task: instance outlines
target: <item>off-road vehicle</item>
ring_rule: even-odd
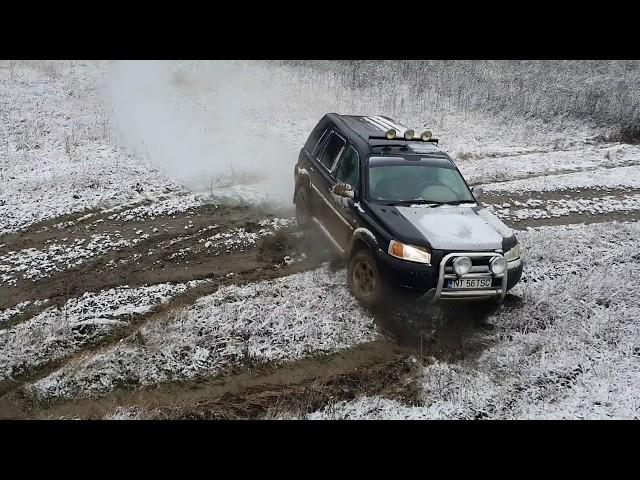
[[[309,233],[320,232],[348,263],[348,282],[354,296],[367,306],[377,306],[384,302],[389,288],[402,288],[430,301],[450,300],[458,301],[481,300],[501,302],[506,294],[521,278],[522,268],[519,245],[513,231],[480,204],[481,187],[470,188],[450,156],[441,150],[429,131],[419,133],[385,116],[357,116],[329,113],[323,117],[311,133],[301,151],[294,171],[295,185],[294,201],[298,226]]]

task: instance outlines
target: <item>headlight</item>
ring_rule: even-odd
[[[431,256],[427,249],[423,247],[407,245],[391,239],[388,250],[389,254],[397,258],[418,263],[430,264]]]
[[[514,247],[509,250],[504,254],[504,258],[509,262],[513,261],[519,258],[520,258],[520,245],[516,244]]]
[[[504,273],[507,268],[507,262],[503,256],[497,256],[492,259],[490,263],[490,269],[493,274],[498,275]]]

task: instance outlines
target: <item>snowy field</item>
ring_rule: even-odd
[[[296,84],[294,67],[242,64],[221,67],[183,63],[177,65],[68,62],[0,62],[0,418],[260,418],[369,419],[638,418],[640,414],[640,241],[640,146],[597,140],[593,124],[565,121],[560,131],[535,120],[505,124],[476,112],[452,110],[424,118],[415,110],[386,113],[416,127],[431,127],[470,183],[484,186],[486,206],[517,231],[526,264],[524,277],[499,311],[478,318],[463,311],[438,311],[417,307],[383,317],[367,312],[349,295],[344,268],[296,231],[291,202],[293,164],[306,135],[325,111],[380,114],[369,90],[354,94],[336,90],[330,73],[318,73],[314,94]],[[223,113],[243,125],[239,141],[235,125],[222,125]],[[257,84],[267,92],[258,102],[250,96]]]

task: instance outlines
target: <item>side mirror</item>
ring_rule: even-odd
[[[471,189],[471,190],[476,200],[479,200],[482,196],[484,192],[482,187],[480,186],[476,186]]]
[[[338,183],[333,187],[332,191],[334,194],[342,197],[354,199],[355,193],[351,185],[344,183]]]

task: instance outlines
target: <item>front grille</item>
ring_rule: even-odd
[[[490,269],[488,265],[473,265],[470,273],[490,273]],[[446,267],[445,265],[445,273],[454,273],[453,268],[451,265],[447,265]]]
[[[472,265],[477,266],[487,266],[487,268],[489,264],[491,259],[486,257],[483,257],[479,258],[471,258],[472,262]],[[494,252],[489,252],[492,253]]]

